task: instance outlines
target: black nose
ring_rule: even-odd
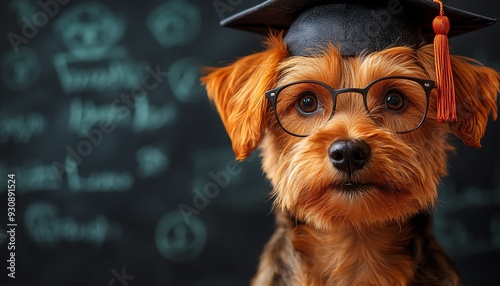
[[[361,140],[340,140],[335,142],[330,146],[329,150],[329,154],[330,160],[336,169],[346,172],[350,175],[357,170],[362,169],[366,162],[369,160],[371,152],[370,148],[368,144]]]

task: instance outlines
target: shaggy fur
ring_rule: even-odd
[[[338,98],[334,117],[308,137],[294,137],[283,131],[279,126],[270,105],[264,95],[267,90],[298,80],[318,80],[334,88],[363,87],[375,79],[388,76],[407,76],[435,80],[433,47],[429,45],[420,48],[396,47],[356,57],[342,57],[333,45],[313,57],[289,57],[281,36],[273,35],[268,38],[265,51],[242,58],[228,66],[211,70],[202,80],[206,85],[209,96],[215,104],[230,137],[237,159],[243,160],[260,145],[263,170],[273,186],[274,207],[277,218],[277,230],[263,251],[258,272],[252,281],[253,285],[459,285],[459,278],[451,262],[432,236],[429,212],[437,201],[437,187],[441,178],[446,175],[447,156],[453,149],[446,138],[452,132],[470,147],[479,147],[490,113],[495,120],[497,113],[496,101],[500,77],[497,72],[467,58],[451,56],[456,90],[458,121],[451,123],[438,123],[436,119],[437,88],[432,91],[427,118],[421,128],[406,134],[395,134],[375,124],[366,113],[361,96],[357,94],[341,94]],[[329,145],[338,140],[362,140],[371,148],[371,156],[365,166],[349,177],[332,166],[328,155]],[[362,191],[346,192],[340,189],[348,180],[362,187]]]

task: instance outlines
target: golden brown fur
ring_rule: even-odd
[[[497,72],[467,58],[452,56],[452,62],[456,87],[458,122],[446,124],[436,122],[436,88],[432,91],[428,116],[420,128],[407,134],[395,134],[376,125],[366,114],[361,96],[357,94],[343,94],[338,97],[335,115],[326,125],[305,138],[291,136],[280,128],[264,95],[265,91],[298,80],[319,80],[334,88],[363,87],[375,79],[393,75],[435,79],[433,50],[431,45],[418,48],[396,47],[358,57],[342,57],[333,46],[327,47],[324,52],[313,57],[289,57],[281,36],[270,36],[266,50],[243,58],[229,66],[213,70],[201,80],[206,84],[209,97],[213,100],[232,141],[234,152],[239,160],[243,160],[260,145],[263,169],[273,186],[274,207],[277,214],[277,231],[264,250],[258,272],[252,285],[459,285],[459,279],[451,263],[430,233],[430,223],[427,212],[436,203],[438,182],[446,173],[447,154],[453,149],[447,141],[448,134],[453,133],[470,147],[479,147],[490,113],[494,119],[497,115],[496,101],[500,77]],[[363,140],[371,147],[370,161],[349,179],[368,185],[363,192],[342,192],[337,189],[349,178],[333,167],[328,157],[328,148],[335,140]]]

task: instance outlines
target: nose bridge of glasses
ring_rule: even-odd
[[[361,109],[364,110],[366,109],[365,100],[366,89],[356,88],[345,88],[339,89],[334,91],[334,95],[335,101],[334,105],[335,107],[335,113],[344,112],[359,112]]]

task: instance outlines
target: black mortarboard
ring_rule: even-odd
[[[266,34],[271,30],[276,31],[287,31],[285,41],[291,55],[308,55],[319,47],[324,47],[327,42],[338,46],[343,56],[353,56],[380,50],[393,46],[410,46],[417,47],[423,44],[432,42],[434,35],[432,25],[433,19],[440,13],[440,5],[430,0],[288,0],[268,0],[222,21],[221,25],[233,28]],[[451,26],[448,36],[453,36],[485,27],[493,24],[496,20],[444,5],[444,12],[450,21]]]

